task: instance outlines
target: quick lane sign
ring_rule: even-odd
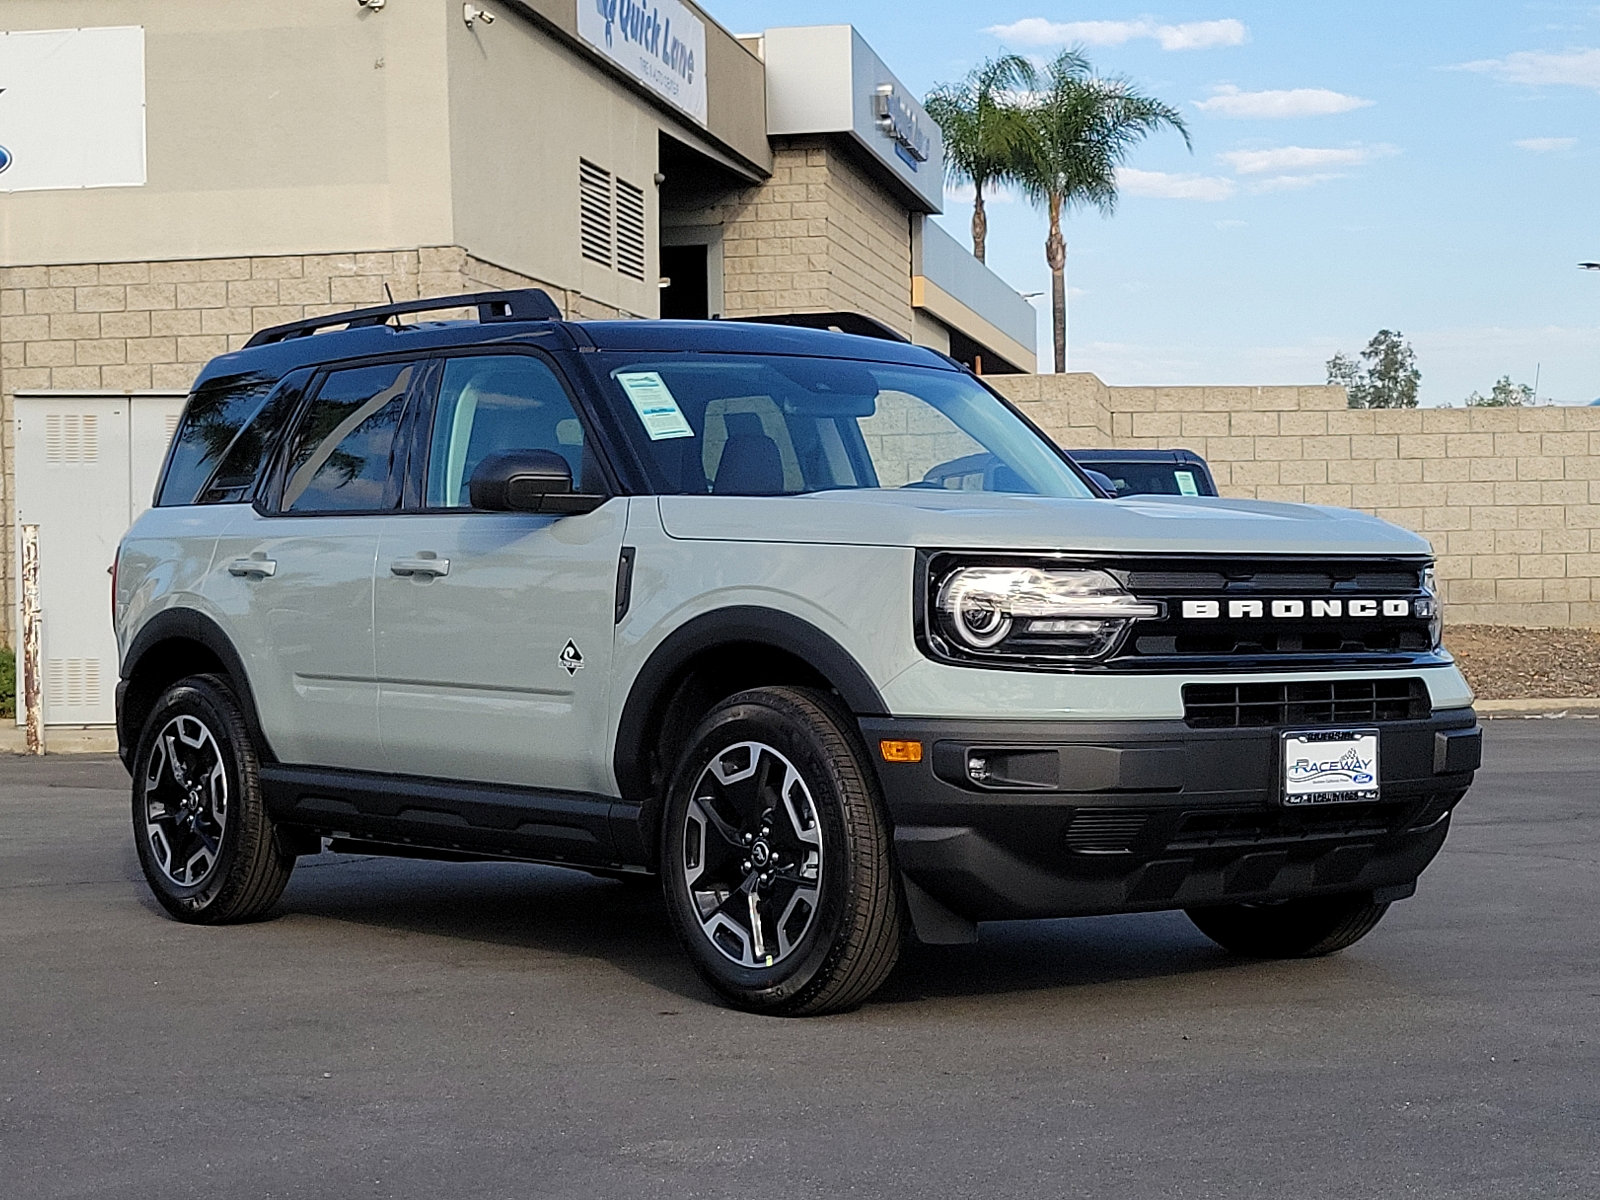
[[[141,27],[102,27],[61,30],[0,32],[0,192],[142,185],[146,182],[144,32]]]
[[[707,94],[705,76],[706,43],[704,22],[677,0],[578,0],[578,28],[579,36],[642,83],[704,126],[707,120]]]

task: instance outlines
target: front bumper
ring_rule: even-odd
[[[863,717],[860,724],[878,769],[919,934],[937,941],[940,922],[1066,916],[1191,907],[1368,890],[1393,898],[1405,895],[1445,841],[1451,810],[1468,789],[1481,757],[1481,733],[1471,708],[1441,710],[1428,719],[1385,722],[1379,728],[1380,800],[1288,809],[1279,798],[1281,730],[1274,728],[1191,729],[1182,721],[995,721]],[[920,740],[925,752],[920,763],[883,762],[878,751],[881,739]],[[985,760],[987,779],[974,783],[966,768],[974,755]]]

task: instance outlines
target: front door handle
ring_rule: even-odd
[[[390,570],[393,575],[404,577],[441,577],[449,574],[449,559],[433,557],[396,558],[390,565]]]
[[[231,576],[244,578],[267,578],[275,575],[277,565],[276,561],[264,558],[249,557],[232,560],[227,570]]]

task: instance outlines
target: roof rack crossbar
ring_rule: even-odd
[[[910,344],[910,339],[884,322],[858,312],[839,311],[835,312],[811,312],[742,316],[727,319],[743,322],[763,323],[834,331],[861,336]]]
[[[330,314],[269,327],[256,332],[246,344],[246,348],[276,343],[313,334],[320,329],[341,325],[351,328],[376,326],[402,314],[475,307],[480,323],[517,320],[532,321],[561,319],[563,313],[544,289],[525,289],[428,298]]]

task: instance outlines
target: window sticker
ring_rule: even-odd
[[[615,378],[624,389],[638,414],[648,436],[652,441],[695,436],[694,432],[662,377],[655,371],[615,372]]]
[[[1193,473],[1187,470],[1175,470],[1174,475],[1180,494],[1187,496],[1199,496],[1199,491]]]

